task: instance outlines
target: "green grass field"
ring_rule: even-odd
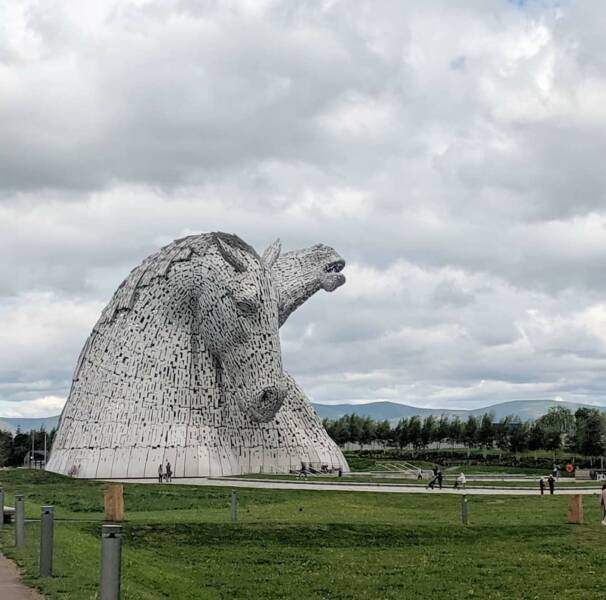
[[[450,598],[606,598],[606,528],[600,525],[597,497],[585,497],[586,525],[566,525],[566,497],[470,496],[470,526],[460,525],[459,498],[451,495],[391,494],[300,491],[238,490],[239,522],[235,527],[229,521],[229,488],[129,484],[125,486],[126,518],[123,561],[123,597],[127,600],[159,599],[288,598],[390,599],[443,597]],[[37,578],[38,523],[27,523],[27,548],[15,552],[12,527],[5,527],[0,536],[2,551],[22,565],[26,581],[53,598],[76,600],[98,598],[102,483],[78,481],[40,472],[16,470],[0,471],[0,482],[11,505],[14,492],[25,493],[27,516],[37,517],[42,503],[56,506],[55,549],[55,577],[45,582]]]

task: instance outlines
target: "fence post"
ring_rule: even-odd
[[[237,496],[235,490],[232,490],[231,495],[231,520],[233,524],[237,524]]]
[[[100,600],[119,600],[120,596],[121,572],[121,557],[122,525],[104,524],[102,528],[101,580]]]
[[[124,519],[124,509],[123,488],[123,484],[108,484],[105,490],[104,497],[105,519],[106,521],[115,522],[122,522]]]
[[[468,525],[468,503],[466,495],[465,494],[461,496],[461,517],[463,525]]]
[[[24,495],[20,494],[15,494],[15,544],[16,548],[22,548],[25,544],[24,501]]]
[[[0,490],[0,508],[1,512],[0,519],[0,529],[2,529],[4,524],[4,491],[1,487]]]
[[[583,514],[583,502],[582,497],[579,493],[569,497],[567,515],[567,519],[568,523],[577,524],[582,524],[584,515]]]
[[[40,550],[40,577],[52,577],[53,550],[54,524],[54,508],[51,506],[43,506],[41,509],[41,527]]]

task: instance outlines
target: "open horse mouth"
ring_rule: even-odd
[[[339,259],[330,263],[326,266],[324,268],[324,272],[327,273],[338,273],[342,271],[345,265],[345,261],[343,259]]]
[[[330,263],[324,267],[323,272],[320,278],[320,282],[321,288],[328,292],[332,292],[344,284],[346,280],[344,275],[341,272],[345,265],[345,261],[343,259],[339,259]]]

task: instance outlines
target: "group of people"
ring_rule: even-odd
[[[551,496],[554,494],[556,478],[551,473],[547,479],[544,477],[539,478],[540,495],[544,495],[546,485],[546,481],[548,485]]]
[[[433,476],[430,480],[427,485],[427,489],[434,489],[437,483],[439,489],[442,489],[443,481],[443,473],[439,468],[435,467],[433,469]],[[465,489],[466,483],[466,477],[462,471],[456,479],[454,485],[454,489]]]
[[[167,460],[165,470],[161,462],[158,468],[158,482],[161,483],[164,481],[167,482],[171,482],[172,478],[172,469],[170,464]]]

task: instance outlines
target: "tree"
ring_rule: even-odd
[[[11,455],[13,440],[12,434],[3,430],[0,430],[0,467],[4,467],[8,465]]]
[[[349,441],[349,430],[347,421],[347,417],[342,417],[334,421],[324,421],[327,432],[332,439],[339,445],[343,445]]]
[[[496,425],[495,430],[495,442],[497,446],[500,450],[507,450],[509,446],[510,425],[513,418],[512,416],[506,416]]]
[[[422,447],[426,448],[430,444],[434,438],[434,434],[436,427],[436,423],[434,415],[429,415],[424,419],[423,424],[421,430],[421,443]]]
[[[527,422],[523,422],[517,417],[511,420],[509,428],[509,448],[512,452],[517,453],[524,451],[528,448],[529,438],[529,427]]]
[[[454,445],[462,442],[463,438],[463,425],[459,416],[455,416],[449,423],[449,431],[448,436],[454,449]]]
[[[486,449],[492,448],[494,444],[495,434],[492,414],[485,413],[482,417],[478,431],[477,438],[480,445]]]
[[[379,422],[376,426],[376,438],[384,447],[389,444],[392,440],[393,436],[392,431],[390,424],[388,420],[384,420]]]
[[[447,416],[441,415],[436,427],[434,436],[434,440],[440,444],[444,442],[449,439],[450,433],[450,426],[449,421]]]
[[[12,450],[9,462],[10,466],[22,466],[25,458],[31,450],[31,438],[30,434],[21,432],[18,428],[13,440]]]
[[[604,415],[599,410],[590,408],[580,408],[575,413],[575,446],[577,451],[588,456],[594,456],[603,455],[605,451],[604,445],[605,429]]]
[[[530,427],[528,439],[528,446],[530,450],[540,450],[546,447],[547,436],[547,432],[544,425],[538,420],[533,423]],[[559,433],[558,438],[559,440]]]
[[[467,420],[464,426],[463,434],[463,438],[465,443],[468,448],[473,448],[477,444],[478,426],[477,420],[474,415],[470,415]]]
[[[376,440],[376,424],[374,420],[370,417],[366,417],[362,419],[359,438],[360,444],[369,444]]]
[[[408,419],[402,418],[398,423],[395,429],[395,436],[396,442],[399,448],[402,449],[410,444],[409,430],[408,423]]]
[[[422,446],[422,437],[421,433],[422,429],[421,420],[417,415],[410,417],[407,424],[407,428],[409,443],[412,444],[414,449],[417,450]]]
[[[554,406],[549,408],[548,412],[537,420],[544,426],[545,430],[557,430],[561,434],[572,435],[575,428],[575,418],[569,408],[558,406]]]
[[[348,427],[349,435],[349,442],[354,443],[360,443],[361,438],[362,434],[362,418],[355,414],[346,415]]]

